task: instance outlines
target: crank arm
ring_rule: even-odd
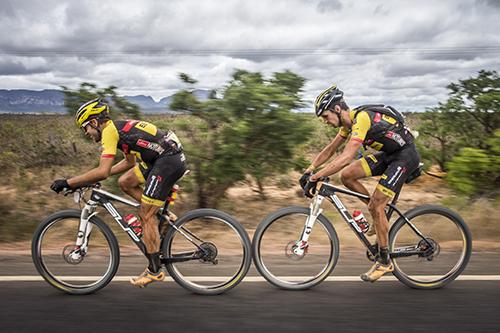
[[[172,255],[171,257],[164,257],[160,260],[163,264],[167,264],[177,262],[183,262],[193,260],[197,260],[201,258],[200,254],[199,256],[199,251],[195,251],[191,252],[186,252]]]

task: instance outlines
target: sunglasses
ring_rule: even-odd
[[[80,128],[83,132],[85,135],[87,131],[86,132],[86,127],[90,122],[91,121],[87,121],[83,123],[82,124]]]

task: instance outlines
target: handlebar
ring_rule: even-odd
[[[83,185],[75,188],[64,189],[61,193],[65,196],[67,196],[76,192],[78,192],[82,193],[90,189],[99,188],[101,188],[101,184],[98,182],[96,183],[87,185]]]

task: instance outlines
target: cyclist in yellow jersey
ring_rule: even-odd
[[[82,105],[76,113],[76,122],[86,135],[102,145],[102,151],[99,166],[81,175],[72,178],[55,180],[51,188],[58,193],[66,188],[72,188],[101,181],[112,175],[123,173],[118,182],[122,190],[140,202],[139,215],[143,229],[143,238],[149,262],[148,268],[137,278],[130,280],[133,285],[143,287],[154,281],[160,281],[164,279],[159,256],[160,244],[160,238],[158,227],[157,212],[164,204],[169,192],[177,180],[181,178],[186,170],[185,158],[180,141],[174,133],[162,131],[152,124],[144,121],[132,120],[118,120],[114,121],[109,118],[109,107],[98,98]],[[114,160],[118,149],[122,151],[125,158],[119,162],[113,165]]]
[[[389,226],[385,213],[385,206],[401,188],[408,176],[418,167],[420,158],[415,146],[413,136],[398,117],[398,113],[393,108],[380,105],[369,105],[350,110],[343,97],[343,92],[333,85],[318,96],[315,102],[315,112],[318,117],[322,117],[327,124],[340,129],[337,135],[315,158],[311,164],[305,171],[299,181],[304,190],[306,195],[311,196],[315,193],[317,182],[319,178],[332,175],[342,170],[341,180],[346,187],[354,191],[368,195],[368,190],[358,181],[362,178],[381,175],[379,182],[368,203],[368,207],[373,219],[379,250],[377,261],[369,271],[361,275],[362,280],[373,282],[394,269],[388,250],[388,232]],[[370,154],[352,162],[358,151],[363,145],[379,151],[374,154]],[[341,154],[315,173],[316,168],[322,165],[330,159],[340,146],[351,136]]]

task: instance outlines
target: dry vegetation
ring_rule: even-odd
[[[48,189],[54,178],[77,174],[92,167],[97,163],[99,154],[96,145],[86,140],[74,127],[71,118],[64,116],[14,116],[0,115],[0,168],[2,176],[0,182],[0,247],[4,250],[22,247],[27,249],[32,232],[40,220],[51,213],[64,208],[77,208],[72,199],[58,196]],[[498,201],[482,199],[471,202],[454,194],[441,179],[424,175],[415,184],[406,185],[400,199],[400,206],[405,210],[420,204],[428,203],[433,204],[440,203],[460,211],[473,231],[476,249],[485,249],[500,248],[500,223]],[[256,192],[257,186],[250,180],[238,184],[229,190],[226,197],[219,208],[235,216],[245,227],[251,236],[257,225],[266,215],[279,208],[290,205],[308,205],[308,200],[298,193],[297,180],[300,174],[292,172],[269,181],[265,189],[268,199],[262,202]],[[324,205],[326,215],[334,222],[343,246],[361,247],[359,242],[345,224],[335,213],[333,206]],[[195,206],[190,193],[182,192],[174,210],[179,215]],[[366,207],[355,199],[344,196],[346,206],[350,209],[360,208],[368,215]],[[115,178],[104,182],[105,187],[115,193],[119,193]],[[172,121],[175,130],[175,119],[157,116],[153,120],[167,123]],[[366,180],[366,184],[371,190],[376,185],[376,180]]]

